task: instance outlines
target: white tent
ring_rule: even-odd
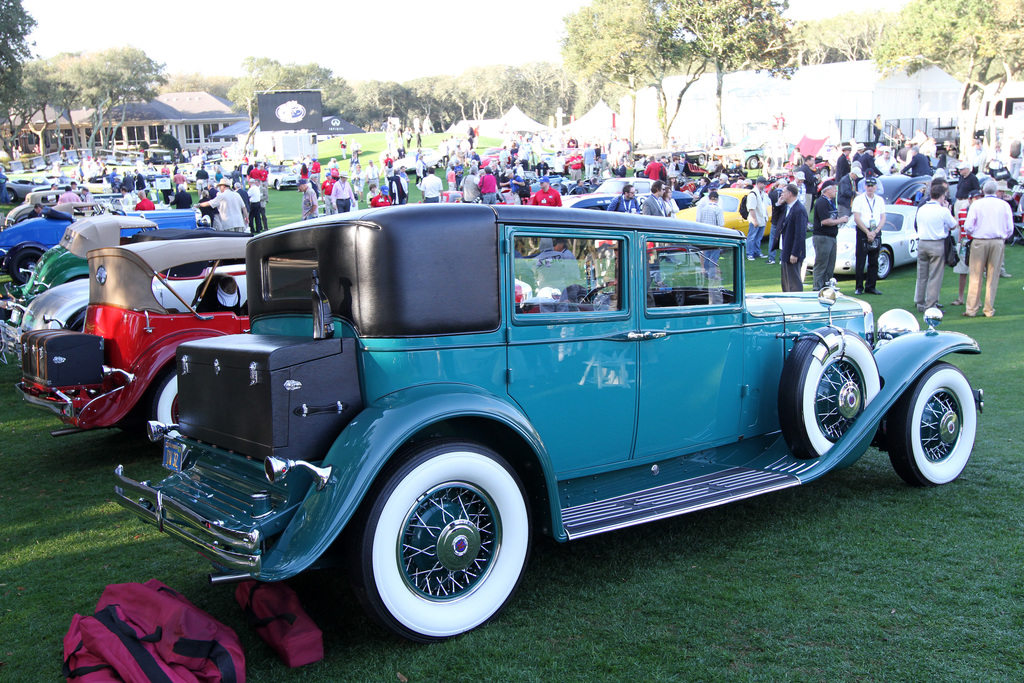
[[[532,133],[547,129],[547,127],[523,113],[515,104],[497,121],[499,129],[495,132],[504,133],[527,132]]]
[[[795,143],[803,135],[818,139],[836,136],[836,121],[840,119],[872,120],[878,113],[885,119],[954,117],[958,115],[959,81],[937,67],[924,69],[911,76],[901,72],[888,76],[879,75],[872,60],[801,67],[788,79],[774,77],[766,72],[745,71],[726,74],[723,84],[723,133],[728,140],[737,141],[755,129],[768,128],[774,117],[781,112],[785,115],[788,141]],[[684,95],[679,113],[670,131],[679,140],[703,144],[716,130],[716,74],[700,77]],[[656,144],[660,141],[656,117],[657,103],[655,91],[651,88],[639,93],[637,100],[636,135],[638,141]],[[619,123],[620,130],[628,130],[630,111],[629,97],[620,100],[623,121]],[[679,92],[685,82],[684,77],[672,77],[665,80],[669,91]]]
[[[563,127],[563,130],[583,138],[593,137],[603,139],[616,129],[617,120],[615,111],[602,100],[601,100],[588,112],[574,121]]]

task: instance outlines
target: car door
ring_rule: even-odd
[[[640,383],[635,458],[650,458],[697,450],[736,440],[738,433],[743,371],[743,346],[742,305],[737,265],[738,245],[700,237],[652,234],[646,236],[638,257],[643,267],[637,269],[645,296],[641,297],[640,326],[644,340],[639,343]]]
[[[506,227],[507,261],[506,309],[509,313],[508,394],[523,409],[543,440],[558,475],[627,460],[631,457],[638,386],[636,325],[629,299],[627,259],[631,245],[630,232],[519,229]]]

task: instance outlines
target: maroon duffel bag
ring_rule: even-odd
[[[322,632],[303,609],[295,591],[282,582],[265,583],[254,581],[246,581],[238,585],[235,596],[247,619],[264,641],[269,644],[288,667],[298,667],[321,660],[324,656]]]
[[[105,683],[111,681],[154,681],[160,683],[245,683],[244,653],[237,636],[232,630],[154,578],[144,584],[134,583],[107,585],[93,616],[75,615],[64,641],[64,674],[70,682]]]

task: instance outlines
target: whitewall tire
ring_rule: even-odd
[[[504,607],[520,582],[528,555],[530,542],[530,518],[521,483],[512,468],[492,450],[476,444],[454,441],[432,441],[414,449],[389,473],[385,473],[364,504],[363,514],[355,520],[355,542],[350,551],[356,594],[372,614],[386,626],[412,640],[429,641],[452,637],[485,623]]]
[[[962,473],[972,453],[977,427],[977,409],[970,383],[959,369],[947,363],[938,363],[927,370],[898,401],[887,417],[887,437],[890,460],[895,470],[904,481],[914,486],[934,486],[951,482]]]
[[[779,386],[779,418],[783,435],[793,455],[802,459],[811,459],[823,456],[848,429],[880,389],[879,373],[870,347],[864,339],[851,332],[842,333],[834,328],[821,328],[814,333],[797,339],[784,364]]]

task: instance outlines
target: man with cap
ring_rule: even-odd
[[[439,177],[434,172],[426,171],[417,186],[421,191],[423,199],[423,203],[440,203],[443,186]]]
[[[745,196],[748,224],[749,224],[746,243],[747,259],[763,258],[761,247],[765,230],[771,210],[771,204],[765,189],[767,181],[764,177],[757,177],[754,189]]]
[[[837,251],[838,227],[849,219],[839,216],[836,200],[838,187],[834,180],[828,179],[822,185],[821,196],[815,201],[812,240],[815,256],[813,271],[813,291],[820,291],[833,278]]]
[[[264,228],[265,210],[262,204],[262,192],[260,186],[260,179],[250,176],[248,179],[248,188],[246,192],[249,200],[249,222],[250,232],[254,234],[261,232]]]
[[[389,194],[389,190],[387,186],[382,186],[379,193],[373,196],[369,202],[371,207],[376,208],[391,206],[392,202]]]
[[[849,173],[845,176],[839,178],[838,185],[837,205],[840,216],[846,217],[852,215],[852,203],[857,194],[858,181],[863,177],[863,173],[859,164],[855,163],[851,167]]]
[[[967,206],[971,193],[976,191],[980,193],[980,183],[969,162],[963,160],[958,167],[958,171],[960,178],[957,184],[956,199],[954,206],[955,211],[958,212]]]
[[[314,190],[310,187],[308,179],[303,178],[299,180],[298,189],[303,195],[301,220],[306,220],[316,218],[318,214],[318,198]]]
[[[834,177],[837,179],[841,179],[850,172],[851,166],[850,154],[852,149],[850,145],[843,145],[841,149],[841,153],[836,162],[835,167],[835,173]]]
[[[353,189],[348,180],[348,174],[344,171],[339,171],[339,177],[332,187],[331,194],[329,200],[335,204],[337,213],[345,213],[354,209],[353,205],[355,197]]]
[[[885,220],[885,204],[883,199],[876,194],[876,180],[872,178],[865,181],[866,189],[864,194],[857,196],[852,205],[853,216],[857,230],[856,237],[855,259],[856,287],[855,294],[867,293],[881,295],[875,286],[877,279],[879,249],[870,249],[875,239],[881,233]]]
[[[920,151],[920,148],[917,144],[910,148],[910,156],[906,165],[901,169],[901,173],[913,177],[930,176],[932,173],[930,161],[928,157]]]
[[[890,175],[896,172],[898,168],[898,163],[892,154],[891,147],[883,147],[881,155],[875,158],[874,165],[879,175]]]
[[[550,186],[550,179],[547,175],[540,178],[540,189],[530,198],[529,203],[536,206],[545,206],[562,207],[561,194]]]
[[[199,206],[214,208],[218,212],[214,222],[214,228],[219,230],[243,232],[247,230],[248,219],[243,202],[240,196],[231,189],[231,182],[229,178],[223,177],[217,183],[217,195],[209,201],[200,202]]]

